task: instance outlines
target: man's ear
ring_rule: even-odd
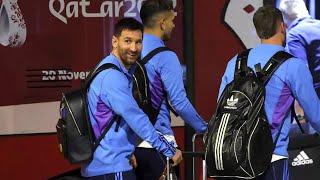
[[[165,23],[165,19],[163,17],[160,21],[160,29],[163,31],[165,31],[166,27]]]
[[[280,27],[280,32],[282,33],[286,33],[286,24],[283,22],[281,22]]]
[[[112,45],[114,49],[117,48],[118,44],[118,38],[114,36],[112,38]]]

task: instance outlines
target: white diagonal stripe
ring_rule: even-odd
[[[221,119],[220,125],[219,126],[217,135],[215,145],[215,163],[218,170],[220,170],[219,161],[218,147],[219,143],[220,136],[221,132],[221,128],[223,125],[224,120],[225,116],[225,115],[224,113]]]
[[[226,114],[223,114],[221,122],[219,129],[219,132],[217,140],[217,144],[216,148],[217,158],[216,156],[217,160],[217,166],[218,168],[216,169],[221,170],[222,170],[221,164],[220,162],[221,154],[219,153],[220,145],[221,137],[224,124],[225,120]]]
[[[310,159],[304,151],[301,151],[300,154],[304,159]]]
[[[300,153],[297,157],[299,160],[303,160],[303,158]]]
[[[222,170],[221,164],[220,162],[221,156],[220,158],[221,154],[219,153],[220,143],[221,145],[220,141],[222,141],[221,138],[222,133],[225,121],[226,115],[228,114],[223,114],[223,116],[222,116],[218,131],[215,145],[215,158],[216,166],[218,170]]]
[[[219,150],[220,156],[220,160],[221,170],[224,170],[223,165],[222,153],[223,145],[223,141],[226,129],[230,115],[229,113],[228,113],[224,121],[225,121],[223,128],[223,129],[221,137],[220,152]]]
[[[228,122],[228,120],[230,116],[229,112],[228,114],[223,114],[220,125],[219,126],[217,137],[215,149],[215,158],[216,166],[218,170],[223,170],[223,165],[222,152],[223,140],[225,133]]]

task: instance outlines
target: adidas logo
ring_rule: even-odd
[[[234,99],[233,96],[233,94],[231,97],[227,99],[227,105],[230,106],[236,106],[234,105],[238,102],[238,98]]]
[[[300,166],[302,165],[313,164],[313,160],[309,158],[305,152],[303,151],[302,150],[294,160],[293,159],[292,166]]]

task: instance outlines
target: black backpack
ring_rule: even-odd
[[[265,94],[265,87],[272,75],[276,70],[284,61],[293,56],[283,51],[280,51],[273,55],[261,71],[260,64],[255,65],[256,73],[247,65],[247,58],[250,50],[247,50],[238,55],[235,69],[234,80],[226,86],[219,99],[215,113],[209,123],[205,138],[205,160],[207,165],[209,177],[219,178],[223,177],[252,179],[262,174],[270,165],[273,152],[280,133],[277,134],[275,142],[273,142],[271,131],[264,108]],[[280,128],[280,132],[283,124],[283,122]]]
[[[118,67],[110,63],[108,63],[101,66],[96,70],[91,72],[85,82],[82,88],[69,92],[63,93],[62,98],[60,102],[60,118],[56,126],[58,137],[59,149],[66,159],[72,164],[81,163],[85,163],[91,161],[95,150],[98,146],[100,142],[103,138],[114,122],[119,119],[119,116],[115,115],[105,129],[100,137],[96,141],[93,131],[89,117],[88,111],[87,92],[90,85],[93,79],[102,71],[106,69],[112,68],[116,70],[120,71]]]
[[[160,110],[160,106],[156,108],[152,106],[150,91],[149,85],[149,81],[146,70],[145,65],[152,57],[161,52],[166,51],[172,51],[172,50],[166,47],[158,47],[145,56],[143,59],[136,61],[137,64],[136,69],[133,76],[134,80],[133,87],[133,95],[136,101],[139,106],[148,116],[152,124],[154,125],[157,119]],[[170,111],[171,111],[177,116],[178,116],[174,109],[172,108],[168,102],[167,98],[165,98],[169,107]]]

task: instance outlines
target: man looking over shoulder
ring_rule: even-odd
[[[132,165],[136,165],[133,153],[136,145],[137,135],[149,143],[160,153],[167,157],[172,158],[175,165],[181,161],[181,152],[176,153],[176,149],[172,142],[168,142],[162,135],[156,132],[148,117],[138,106],[132,95],[133,75],[136,60],[140,57],[142,47],[143,31],[143,27],[141,23],[132,18],[124,18],[116,23],[112,40],[112,51],[109,56],[103,59],[98,66],[108,63],[112,64],[117,67],[116,69],[110,68],[99,73],[92,82],[88,91],[88,106],[91,123],[93,127],[94,135],[98,139],[107,125],[109,124],[112,118],[117,115],[121,118],[115,123],[113,123],[110,129],[106,134],[95,151],[91,162],[82,165],[81,172],[85,179],[94,180],[101,180],[103,179],[112,180],[118,179],[131,180],[136,180]]]

